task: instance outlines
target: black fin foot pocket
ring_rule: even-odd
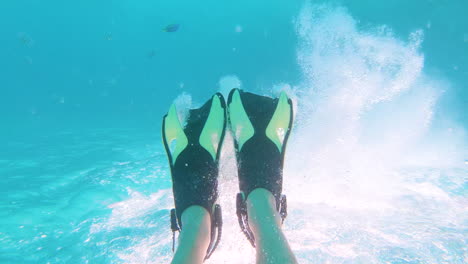
[[[245,201],[250,193],[257,188],[264,188],[272,193],[276,201],[276,207],[283,220],[287,216],[286,197],[282,194],[284,157],[288,139],[291,131],[293,119],[293,109],[292,102],[283,91],[278,98],[272,98],[242,91],[234,88],[229,95],[227,104],[228,108],[230,129],[234,139],[238,169],[239,185],[240,190],[243,194],[237,196],[238,213],[239,223],[248,240],[255,246],[253,234],[249,231],[247,213],[245,208]]]
[[[181,220],[182,211],[193,205],[200,205],[209,212],[212,220],[212,232],[218,233],[216,241],[213,237],[206,257],[212,254],[213,245],[218,246],[220,233],[221,207],[215,203],[218,197],[218,187],[219,159],[226,128],[226,106],[224,98],[221,94],[217,93],[201,107],[196,109],[189,109],[187,121],[180,120],[174,103],[163,118],[162,133],[163,141],[170,167],[173,186],[175,209],[171,210],[171,229],[175,232],[183,228]]]

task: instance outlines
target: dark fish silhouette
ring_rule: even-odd
[[[179,29],[180,25],[178,24],[171,24],[169,25],[168,25],[165,27],[163,29],[164,32],[175,32]]]
[[[25,33],[21,32],[17,34],[18,38],[21,42],[24,45],[28,47],[31,47],[33,44],[33,39]]]
[[[155,50],[151,50],[147,55],[148,58],[151,59],[156,55],[156,54]]]

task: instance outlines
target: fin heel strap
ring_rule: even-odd
[[[218,204],[216,204],[212,213],[210,213],[211,220],[211,236],[210,241],[205,258],[205,260],[209,258],[215,250],[219,244],[222,234],[222,228],[223,224],[221,206]],[[170,209],[170,216],[172,235],[172,251],[175,252],[175,233],[181,230],[181,224],[177,221],[176,209]]]
[[[255,238],[253,233],[248,223],[248,218],[246,202],[242,193],[238,193],[236,197],[236,212],[241,230],[254,248],[256,247]],[[286,195],[282,195],[280,201],[276,207],[280,215],[282,224],[283,224],[287,216],[287,202]]]

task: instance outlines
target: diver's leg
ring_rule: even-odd
[[[249,225],[254,235],[256,243],[256,263],[261,264],[288,264],[297,263],[294,255],[291,250],[284,234],[281,228],[281,218],[275,207],[275,199],[271,192],[262,188],[257,188],[249,194],[246,201],[247,207]]]
[[[178,246],[172,261],[173,264],[194,264],[203,263],[210,241],[210,233],[211,223],[210,216],[206,209],[200,206],[190,206],[183,212],[181,217],[183,228],[180,233]]]

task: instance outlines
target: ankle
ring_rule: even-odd
[[[182,230],[192,232],[196,231],[200,236],[208,236],[209,238],[210,232],[211,222],[210,215],[205,208],[197,205],[194,205],[189,207],[184,210],[181,216]]]
[[[179,243],[173,259],[171,263],[174,264],[197,263],[202,263],[206,255],[210,240],[210,229],[211,227],[210,216],[206,209],[200,206],[191,206],[184,210],[181,217],[182,225],[182,229],[179,238]]]
[[[247,207],[247,211],[249,218],[249,224],[252,226],[258,225],[261,226],[266,225],[276,227],[280,227],[281,223],[280,215],[276,209],[276,202],[275,198],[271,192],[263,188],[257,188],[251,192],[248,196],[246,201]]]

